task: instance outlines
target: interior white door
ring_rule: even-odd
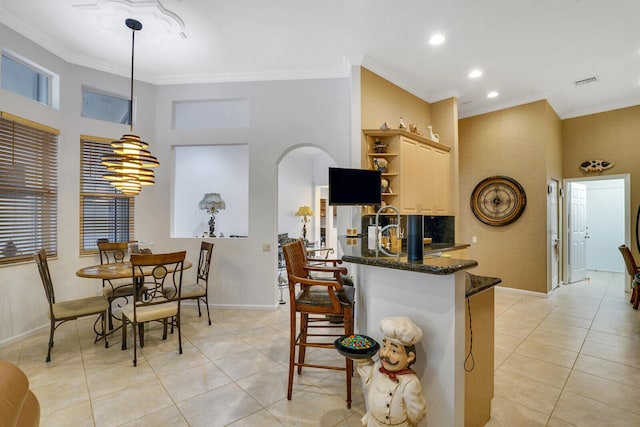
[[[569,229],[569,252],[568,256],[569,262],[569,284],[586,279],[586,242],[588,238],[587,231],[586,211],[587,197],[586,185],[579,183],[569,183],[569,190],[570,197],[569,204],[568,231]]]
[[[560,264],[561,260],[560,251],[561,246],[559,228],[559,219],[560,215],[559,206],[559,182],[556,180],[551,180],[551,183],[549,187],[548,198],[549,237],[549,245],[550,243],[549,253],[551,269],[551,276],[548,290],[552,290],[559,286],[560,282]]]

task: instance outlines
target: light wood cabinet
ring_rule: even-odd
[[[451,210],[450,165],[449,147],[401,129],[391,129],[387,130],[364,130],[367,146],[366,158],[369,168],[375,169],[376,159],[384,159],[387,163],[387,168],[382,174],[383,179],[388,180],[390,190],[382,194],[384,203],[396,206],[402,214],[445,215],[449,214]],[[381,144],[386,145],[386,152],[379,152]]]

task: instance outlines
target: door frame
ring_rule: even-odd
[[[549,251],[548,255],[549,269],[549,273],[547,289],[548,293],[563,284],[563,265],[562,263],[563,251],[562,212],[562,185],[560,179],[552,178],[551,177],[547,194],[555,199],[555,211],[553,208],[552,200],[548,199],[548,220],[547,224],[548,230],[548,239],[547,246]],[[557,221],[556,226],[556,237],[558,241],[558,255],[554,263],[553,218],[554,214]],[[557,279],[558,283],[553,284],[553,274],[554,264],[557,268]]]
[[[630,218],[631,206],[630,181],[630,174],[618,174],[614,175],[598,175],[575,178],[564,178],[562,187],[563,191],[563,198],[562,203],[563,207],[562,222],[562,229],[563,241],[562,245],[563,255],[563,262],[562,277],[563,283],[568,283],[568,232],[568,203],[569,199],[568,194],[569,184],[573,182],[598,181],[600,180],[621,179],[624,181],[624,235],[625,245],[630,247],[631,241],[631,222]],[[624,290],[628,290],[629,285],[627,283]]]

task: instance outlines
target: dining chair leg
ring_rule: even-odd
[[[112,313],[111,300],[109,300],[108,303],[109,303],[108,312],[108,322],[109,330],[113,330],[114,329],[113,322]]]
[[[144,323],[137,323],[138,335],[141,349],[142,348],[144,348]],[[135,341],[134,339],[134,343],[135,345]]]
[[[208,297],[206,296],[205,295],[204,302],[207,312],[208,320],[208,324],[211,325],[211,320],[209,308],[208,301]]]
[[[49,340],[48,345],[48,351],[46,359],[47,364],[51,359],[51,350],[54,344],[53,339],[55,327],[55,320],[51,319],[50,332]]]
[[[167,339],[168,325],[168,320],[169,319],[165,318],[162,320],[163,324],[163,333],[162,340],[166,340]]]
[[[134,343],[134,355],[133,364],[135,368],[137,365],[137,333],[136,329],[141,325],[137,323],[137,325],[132,322],[133,335]],[[142,343],[141,346],[142,348]]]
[[[182,348],[181,329],[180,319],[180,315],[179,313],[176,317],[176,326],[178,330],[179,348],[179,354],[182,354]]]
[[[122,324],[121,327],[122,333],[122,337],[121,350],[126,350],[127,348],[127,323],[126,316],[123,315],[121,320]]]
[[[105,344],[105,348],[108,348],[107,329],[107,322],[108,310],[101,315],[102,319],[102,334]]]

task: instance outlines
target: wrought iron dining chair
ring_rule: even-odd
[[[45,249],[40,249],[34,256],[42,281],[49,306],[50,332],[46,362],[50,362],[51,358],[51,350],[54,344],[53,338],[55,330],[64,323],[68,321],[87,316],[98,315],[93,327],[96,334],[95,342],[102,338],[105,344],[105,348],[109,348],[106,333],[106,321],[108,314],[109,303],[104,296],[90,297],[59,302],[56,301],[54,289],[47,261]],[[99,333],[96,329],[97,322],[101,320],[103,330]]]
[[[180,315],[180,301],[182,286],[182,275],[186,251],[172,253],[156,254],[132,254],[130,260],[132,268],[132,280],[136,289],[133,293],[133,302],[122,307],[122,350],[127,349],[127,322],[132,325],[134,341],[134,353],[133,364],[137,367],[137,342],[139,333],[140,346],[144,348],[144,324],[151,321],[161,320],[163,324],[163,341],[167,338],[168,323],[169,319],[175,319],[175,325],[178,331],[179,354],[182,354],[181,322]],[[165,291],[172,288],[178,297],[174,301],[165,297]],[[147,288],[143,293],[142,288],[143,281]],[[150,278],[145,281],[145,275]]]
[[[618,247],[618,248],[623,257],[625,264],[626,269],[631,281],[632,294],[629,302],[633,305],[633,308],[637,310],[640,304],[640,284],[635,279],[635,275],[640,272],[640,268],[638,267],[636,262],[630,249],[626,245],[622,245]]]
[[[200,250],[197,273],[196,282],[191,284],[186,284],[182,286],[181,300],[186,300],[190,299],[197,300],[199,317],[202,317],[200,305],[201,301],[207,310],[208,324],[211,325],[211,320],[208,302],[208,287],[209,275],[214,244],[213,243],[202,241]],[[177,296],[174,288],[165,289],[165,296],[170,299],[176,299]]]
[[[294,368],[300,375],[304,367],[346,371],[347,400],[347,407],[351,408],[351,381],[353,374],[353,360],[345,358],[345,367],[330,364],[306,363],[305,358],[307,347],[326,349],[336,352],[332,341],[340,336],[353,334],[354,328],[354,286],[345,286],[338,280],[325,279],[319,280],[310,278],[310,272],[315,269],[327,267],[311,266],[306,263],[306,255],[303,241],[297,241],[282,246],[288,277],[290,301],[290,337],[289,370],[287,398],[291,401],[294,375]],[[331,322],[327,316],[340,316],[342,321],[340,325]],[[299,329],[297,322],[298,314],[300,318]],[[333,337],[331,341],[326,341],[329,337]],[[296,362],[296,347],[298,352]],[[335,333],[331,332],[340,329]]]
[[[109,313],[108,322],[109,330],[113,330],[113,305],[116,300],[120,298],[124,299],[125,303],[129,301],[129,298],[133,296],[133,291],[134,287],[131,279],[102,279],[103,294],[109,302]],[[98,241],[98,245],[100,260],[100,264],[124,263],[128,255],[128,242],[118,242]]]

